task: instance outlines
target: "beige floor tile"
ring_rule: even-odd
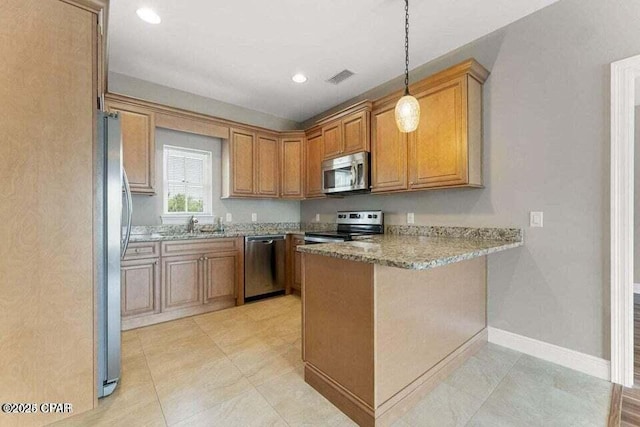
[[[353,426],[357,425],[310,386],[295,372],[291,372],[272,379],[258,386],[258,390],[285,420],[291,426]]]
[[[176,341],[190,337],[194,337],[203,335],[202,331],[191,317],[159,324],[135,330],[145,351],[156,346],[161,347],[169,345]]]
[[[169,344],[161,346],[154,346],[144,351],[147,359],[149,368],[156,384],[167,381],[174,376],[190,371],[197,370],[203,365],[212,361],[221,359],[225,357],[223,352],[212,342],[206,334],[202,334],[199,336],[189,336],[183,339],[178,339]]]
[[[160,405],[156,399],[146,404],[140,403],[126,408],[103,411],[94,410],[59,422],[53,425],[62,427],[65,426],[74,427],[78,426],[95,427],[129,426],[152,427],[164,427],[166,425]]]
[[[299,298],[292,296],[285,296],[243,305],[241,310],[248,316],[254,320],[262,321],[274,317],[284,314],[289,314],[300,313],[299,309],[300,305]]]
[[[252,385],[232,363],[226,357],[203,365],[197,369],[174,376],[170,380],[156,383],[156,390],[168,424],[176,423],[239,395],[251,389]]]
[[[438,427],[457,426],[464,426],[478,409],[482,406],[483,400],[474,397],[453,387],[446,383],[441,383],[423,399],[404,415],[403,420],[410,426]]]
[[[280,347],[263,351],[247,351],[239,353],[230,358],[232,361],[249,380],[253,384],[257,386],[270,379],[301,368],[303,364],[300,351],[295,347],[288,345],[284,345]]]
[[[141,425],[164,425],[164,418],[160,409],[151,375],[147,367],[146,359],[142,356],[123,359],[121,377],[119,384],[111,395],[99,400],[99,406],[91,411],[60,422],[60,425],[88,425],[127,425],[128,420],[129,425],[134,425],[133,421],[139,419]]]
[[[183,421],[177,425],[183,427],[207,427],[211,426],[240,427],[266,426],[287,427],[287,425],[271,406],[267,402],[254,388],[247,392],[198,414]]]
[[[143,348],[136,331],[135,330],[131,331],[127,331],[123,332],[121,336],[122,352],[122,359],[139,356],[143,355]]]

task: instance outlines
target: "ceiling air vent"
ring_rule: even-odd
[[[355,73],[347,69],[345,69],[327,80],[327,82],[335,85],[340,84],[340,83],[354,75]]]

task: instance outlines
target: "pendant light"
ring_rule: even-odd
[[[395,117],[396,123],[400,131],[404,133],[411,132],[417,129],[420,118],[420,107],[416,98],[410,95],[409,90],[409,23],[408,0],[405,0],[405,89],[404,96],[401,97],[395,107]]]

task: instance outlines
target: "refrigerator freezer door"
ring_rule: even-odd
[[[97,239],[99,250],[100,267],[98,272],[100,279],[98,291],[98,397],[107,396],[114,390],[120,376],[121,363],[120,312],[120,268],[122,237],[122,156],[120,123],[117,116],[99,113],[98,133],[100,137],[97,152],[99,161],[97,167],[97,193],[96,208],[100,210]]]

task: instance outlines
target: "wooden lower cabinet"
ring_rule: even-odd
[[[202,278],[201,263],[204,261],[202,255],[187,255],[183,256],[169,257],[162,259],[162,282],[163,284],[162,289],[163,311],[174,310],[201,304],[202,296]]]
[[[244,267],[244,238],[217,238],[174,241],[164,241],[160,243],[133,243],[125,255],[121,268],[121,278],[122,329],[126,330],[239,305],[243,303]],[[139,258],[145,254],[157,254],[161,257]]]
[[[207,254],[204,258],[204,302],[205,304],[227,298],[235,299],[237,296],[239,273],[238,275],[239,261],[239,255],[235,254]]]
[[[304,234],[292,234],[289,238],[287,249],[287,254],[288,288],[288,293],[292,292],[301,293],[302,281],[301,254],[296,250],[299,245],[304,245]]]
[[[132,317],[156,313],[160,312],[160,271],[158,258],[146,259],[123,261],[121,267],[121,314],[123,318],[127,318]]]

